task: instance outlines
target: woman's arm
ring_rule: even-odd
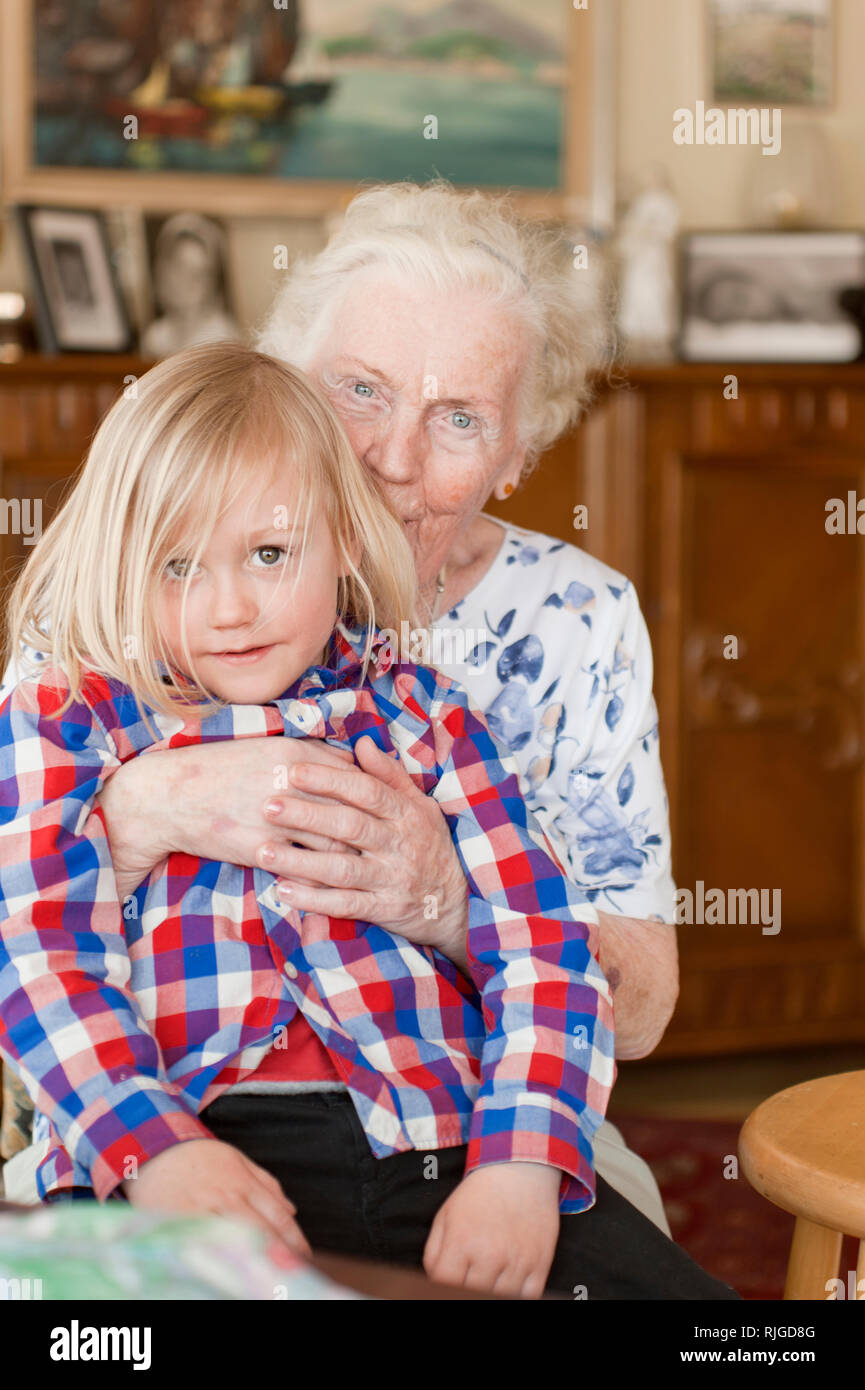
[[[598,924],[590,924],[589,945],[608,981],[615,1005],[616,1035],[616,1060],[634,1060],[648,1056],[659,1043],[672,1016],[678,995],[678,958],[676,928],[670,924],[598,913]],[[437,943],[438,949],[452,960],[464,975],[470,976],[466,945],[466,925],[455,924],[452,937]]]
[[[676,927],[671,924],[598,912],[598,925],[590,935],[591,950],[598,952],[599,963],[607,978],[615,1001],[616,1031],[616,1057],[620,1060],[634,1060],[648,1056],[659,1043],[673,1014],[679,990],[678,953]]]

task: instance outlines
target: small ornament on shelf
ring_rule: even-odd
[[[671,359],[678,326],[676,275],[676,241],[680,220],[679,207],[664,170],[654,169],[640,184],[623,214],[615,237],[614,246],[618,269],[619,299],[618,326],[628,360],[666,360]]]

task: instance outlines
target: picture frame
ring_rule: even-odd
[[[861,334],[853,318],[842,309],[837,299],[842,290],[865,287],[865,233],[840,231],[704,231],[685,234],[679,242],[680,327],[677,348],[681,360],[711,362],[849,362],[859,359],[862,348]]]
[[[97,210],[18,205],[15,210],[32,286],[35,324],[42,353],[128,353],[134,346],[134,334],[113,263],[104,213]]]
[[[708,83],[713,103],[741,106],[795,107],[808,108],[829,106],[833,100],[835,25],[835,0],[766,0],[757,8],[747,0],[704,0]]]
[[[322,148],[319,177],[272,176],[266,172],[216,173],[203,171],[192,163],[182,169],[149,167],[144,155],[158,146],[161,120],[195,141],[195,102],[178,105],[175,98],[144,110],[144,90],[151,101],[158,65],[134,89],[135,101],[111,98],[118,123],[127,104],[147,117],[147,145],[136,145],[137,167],[45,164],[34,143],[39,131],[35,99],[36,40],[47,42],[35,20],[37,5],[51,6],[53,0],[5,0],[0,8],[0,125],[6,198],[10,201],[111,207],[132,206],[167,212],[192,203],[197,211],[233,215],[284,215],[316,218],[344,208],[364,182],[389,182],[393,178],[355,161],[349,177],[329,175],[327,146]],[[437,141],[426,142],[421,125],[435,110],[411,113],[413,134],[433,177],[439,174],[457,185],[509,191],[526,215],[555,219],[584,217],[597,196],[598,158],[609,116],[610,73],[605,70],[615,0],[608,0],[602,15],[597,6],[578,7],[566,0],[543,0],[536,10],[560,14],[563,38],[560,60],[559,177],[547,187],[523,187],[500,160],[501,182],[494,182],[483,175],[490,162],[479,155],[477,176],[466,181],[449,173],[446,138],[454,139],[460,124],[456,105],[448,135],[449,88],[443,87],[438,111],[444,125]],[[208,89],[216,116],[247,120],[254,135],[255,103],[266,105],[273,87],[256,81],[244,88],[232,111],[232,89]],[[526,121],[496,95],[482,114],[488,132],[501,126],[504,112],[518,136]],[[71,126],[78,108],[75,101],[64,103],[62,86],[54,95],[72,157],[77,146]],[[98,71],[108,49],[93,54],[93,82],[101,100],[111,84]],[[525,30],[538,22],[536,13],[519,19],[511,48],[518,48]],[[317,83],[303,79],[294,84],[315,99]],[[301,0],[287,0],[274,14],[301,9]],[[88,55],[80,46],[74,56],[78,71]],[[304,5],[318,25],[322,6]],[[63,54],[56,70],[69,69],[69,54]],[[75,20],[81,30],[82,5],[75,6]],[[73,13],[71,7],[54,4],[59,13]],[[114,148],[124,145],[113,131]],[[536,69],[543,68],[540,49]],[[367,146],[375,150],[377,135]],[[261,144],[252,137],[250,149]]]

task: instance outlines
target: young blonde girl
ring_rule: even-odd
[[[361,668],[365,678],[374,628],[396,627],[413,613],[416,597],[416,571],[400,523],[393,517],[349,445],[338,419],[296,369],[228,342],[196,348],[167,359],[129,387],[99,425],[82,476],[30,558],[12,594],[7,619],[9,653],[28,649],[62,668],[69,680],[69,698],[77,698],[85,668],[120,680],[157,711],[175,713],[177,700],[211,705],[214,697],[189,670],[181,683],[157,619],[165,566],[181,552],[195,566],[221,512],[241,498],[256,498],[281,470],[289,481],[273,530],[285,532],[289,503],[301,527],[301,546],[305,545],[313,515],[323,512],[342,568],[335,619],[358,623],[367,633]],[[302,571],[305,553],[301,550],[293,582]],[[291,600],[278,589],[273,602]]]
[[[461,688],[431,669],[397,661],[380,631],[412,620],[417,588],[406,538],[348,445],[337,419],[296,370],[232,343],[190,349],[152,369],[105,417],[78,482],[19,577],[9,613],[10,649],[34,652],[28,673],[0,709],[0,895],[0,1049],[50,1123],[50,1143],[36,1175],[40,1198],[123,1196],[137,1206],[238,1211],[306,1250],[305,1235],[321,1246],[419,1264],[445,1280],[542,1292],[560,1239],[560,1215],[585,1211],[595,1201],[591,1143],[614,1079],[610,991],[589,951],[578,897],[521,798],[516,771]],[[164,747],[263,734],[322,739],[348,756],[364,738],[398,758],[414,784],[445,811],[469,894],[464,974],[436,949],[435,914],[408,939],[374,924],[295,911],[267,872],[173,853],[121,904],[97,793],[121,763]],[[572,1243],[555,1260],[562,1288],[576,1280]],[[429,1151],[435,1151],[439,1182],[427,1182]]]

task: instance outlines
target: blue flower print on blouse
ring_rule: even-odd
[[[658,749],[657,713],[652,696],[652,662],[648,636],[633,588],[624,576],[566,542],[509,525],[495,561],[478,587],[453,607],[441,623],[479,633],[465,661],[446,664],[443,669],[466,688],[484,711],[492,733],[515,755],[528,804],[552,835],[559,836],[575,882],[596,905],[637,917],[673,920],[674,891],[670,867],[668,812]]]
[[[603,774],[599,769],[584,765],[570,770],[567,787],[567,809],[559,818],[559,829],[567,836],[573,836],[582,855],[585,872],[592,877],[607,879],[614,876],[625,880],[626,887],[642,873],[650,854],[650,846],[658,844],[660,837],[651,834],[648,825],[648,811],[640,812],[629,821],[624,808],[633,793],[634,779],[632,766],[628,764],[619,778],[616,800],[598,783]],[[588,897],[594,901],[590,888]]]
[[[505,558],[508,565],[518,563],[525,566],[537,563],[540,557],[540,550],[533,545],[520,545],[516,552],[510,554]]]

